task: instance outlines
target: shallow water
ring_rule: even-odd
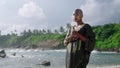
[[[66,50],[47,50],[43,51],[39,50],[35,49],[37,50],[27,50],[17,49],[14,49],[10,50],[6,50],[7,56],[6,58],[0,58],[0,68],[65,68],[65,56]],[[87,68],[96,68],[106,66],[113,66],[120,65],[120,53],[110,52],[101,52],[93,51],[90,58],[90,61]],[[39,65],[39,64],[44,61],[47,60],[51,62],[51,66],[45,66]],[[15,52],[16,52],[16,56],[11,55]],[[23,56],[25,57],[22,57]]]

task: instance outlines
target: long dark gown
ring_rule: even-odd
[[[84,25],[78,32],[84,36],[86,36],[87,40],[86,43],[81,41],[82,40],[78,39],[69,43],[67,46],[66,57],[66,68],[86,68],[87,65],[89,61],[90,53],[92,50],[94,46],[92,45],[94,42],[94,37],[95,37],[93,32],[92,31],[91,27],[88,25]],[[89,28],[91,29],[88,29]]]
[[[80,49],[81,45],[78,45],[82,43],[81,42],[80,40],[76,40],[76,41],[69,43],[67,47],[66,60],[66,68],[75,68],[76,64],[77,66],[78,59],[77,61],[78,57],[81,58],[77,55],[80,54],[78,52]]]

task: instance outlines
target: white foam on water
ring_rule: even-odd
[[[10,49],[8,50],[5,51],[12,52],[17,52],[21,49]]]
[[[100,53],[118,53],[116,52],[109,52],[105,51],[107,52],[103,51]]]
[[[25,57],[29,58],[34,58],[36,56],[30,55]]]
[[[17,55],[13,56],[12,54],[7,54],[7,57],[10,58],[18,58],[23,57],[21,55]]]
[[[98,68],[120,68],[120,65],[117,65],[113,66],[107,66],[95,67]]]
[[[25,52],[25,50],[21,49],[17,52]]]
[[[46,50],[44,51],[55,52],[66,52],[66,49],[63,49],[59,50]]]
[[[100,51],[93,50],[92,53],[98,53]]]
[[[41,51],[39,49],[35,49],[34,52],[36,52]]]
[[[92,53],[116,53],[118,52],[114,52],[106,51],[99,51],[93,50]]]

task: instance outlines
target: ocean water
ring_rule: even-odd
[[[65,62],[66,50],[43,50],[45,51],[39,50],[34,50],[30,49],[32,50],[15,49],[7,49],[6,51],[5,49],[7,56],[6,58],[0,58],[0,68],[65,68]],[[90,58],[90,61],[87,68],[97,68],[107,66],[115,66],[120,65],[120,53],[112,52],[101,52],[93,51]],[[43,66],[38,64],[40,64],[44,61],[50,61],[51,63],[51,65],[49,66]],[[16,56],[11,55],[14,53],[16,53]]]

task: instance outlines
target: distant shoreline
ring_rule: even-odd
[[[34,49],[29,49],[17,48],[0,48],[0,52],[2,50],[11,50],[15,51],[13,50],[18,51],[24,50],[22,51],[30,51],[34,50],[35,51],[40,51],[53,50],[67,50],[65,49],[42,49],[38,48]]]
[[[47,48],[43,49],[45,48],[39,48],[31,49],[33,48],[29,49],[19,48],[0,48],[0,52],[2,50],[18,50],[16,51],[21,50],[23,50],[28,51],[26,50],[30,51],[28,50],[40,51],[53,50],[66,50],[66,48],[60,49],[50,49],[52,48],[46,49]],[[120,53],[120,52],[114,51],[103,51],[93,50],[92,53],[100,53],[98,52],[103,53]]]
[[[120,65],[117,65],[113,66],[109,66],[97,67],[95,68],[120,68]]]

